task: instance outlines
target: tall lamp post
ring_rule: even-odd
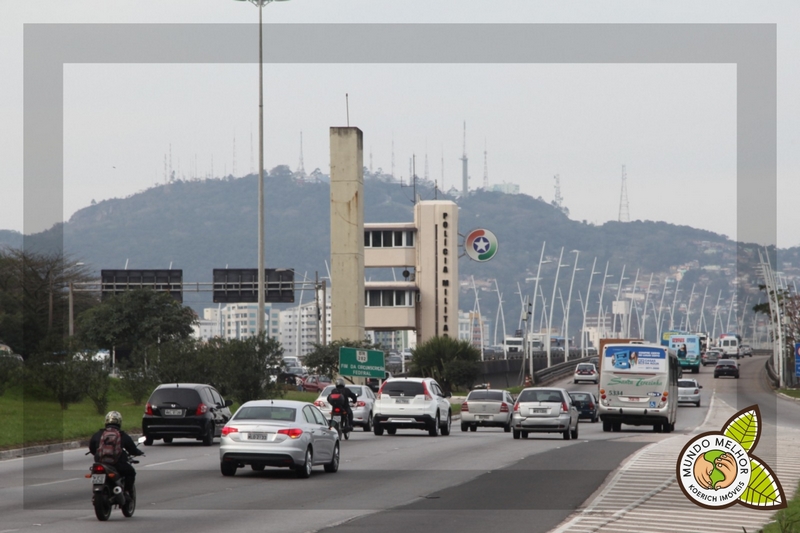
[[[565,312],[566,317],[564,330],[565,344],[565,361],[569,360],[570,352],[569,322],[572,292],[575,278],[575,274],[577,270],[584,270],[577,268],[579,254],[579,250],[571,250],[571,253],[576,253],[574,260],[573,270],[568,294]]]
[[[586,344],[587,344],[586,325],[586,320],[587,310],[590,298],[590,293],[594,274],[598,274],[601,272],[595,272],[596,262],[596,258],[595,256],[590,274],[589,284],[587,291],[587,296],[585,301],[582,305],[583,310],[583,314],[581,332],[581,338],[582,356],[585,358],[588,354]]]
[[[552,323],[554,305],[556,297],[557,284],[560,268],[567,265],[562,265],[563,254],[564,248],[562,247],[560,252],[553,290],[553,295],[551,301],[548,323],[547,342],[547,367],[549,368],[552,362],[551,355],[551,345]]]
[[[601,338],[605,336],[605,321],[603,321],[603,326],[601,332],[600,322],[603,309],[603,301],[605,284],[607,278],[612,277],[608,273],[609,261],[607,261],[605,272],[602,283],[601,288],[599,299],[598,311],[597,320],[597,327]],[[588,295],[587,300],[588,302]]]
[[[258,181],[258,270],[257,274],[258,294],[257,329],[258,333],[262,333],[265,328],[265,260],[264,256],[265,248],[264,179],[263,175],[264,161],[263,120],[263,45],[262,22],[262,12],[264,5],[277,1],[287,1],[285,0],[236,0],[240,1],[249,1],[259,8],[259,158]]]
[[[529,332],[532,333],[533,329],[533,323],[535,319],[536,298],[539,285],[541,270],[541,266],[546,262],[543,261],[546,241],[543,241],[542,249],[535,279],[535,284],[532,302],[531,315],[531,319],[529,325]],[[529,361],[529,368],[530,376],[533,377],[533,359],[532,352]],[[523,332],[524,336],[528,334],[527,332]],[[526,278],[527,282],[532,278]],[[549,367],[549,360],[548,365]]]

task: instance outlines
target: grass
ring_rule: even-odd
[[[778,391],[794,398],[800,398],[800,389],[781,389]]]
[[[800,532],[800,486],[795,494],[793,499],[788,502],[788,507],[780,511],[773,517],[774,521],[767,525],[757,533],[795,533]]]

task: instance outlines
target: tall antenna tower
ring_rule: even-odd
[[[483,181],[483,188],[488,191],[489,187],[488,176],[488,167],[487,154],[486,141],[485,139],[484,158]]]
[[[372,148],[370,148],[369,161],[370,161],[369,166],[369,171],[371,175],[373,172],[373,157]]]
[[[461,159],[462,163],[462,196],[465,197],[468,195],[469,188],[468,183],[468,158],[466,152],[466,123],[464,120],[463,131],[463,154]]]
[[[300,135],[300,151],[298,168],[297,173],[302,181],[306,179],[306,173],[304,167],[303,144],[303,134],[301,130]]]
[[[555,185],[555,199],[554,197],[555,206],[560,209],[562,208],[563,198],[561,194],[560,179],[560,175],[556,174],[554,177]]]
[[[232,175],[235,176],[236,174],[236,140],[235,133],[234,131],[233,142],[233,152],[232,171]]]
[[[251,123],[250,132],[250,173],[253,174],[255,173],[254,159],[253,140],[252,124]]]
[[[169,181],[174,181],[175,174],[174,174],[172,165],[171,150],[171,142],[169,145]]]
[[[620,201],[618,221],[621,222],[630,222],[629,205],[627,190],[627,181],[626,168],[624,164],[622,167],[622,177]]]

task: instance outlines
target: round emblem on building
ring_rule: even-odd
[[[484,229],[476,229],[469,233],[465,240],[465,251],[469,258],[476,261],[483,262],[488,261],[493,258],[497,251],[498,247],[498,242],[496,237],[491,231]]]

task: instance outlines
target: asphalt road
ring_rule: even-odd
[[[116,510],[109,524],[96,521],[91,506],[90,482],[83,477],[91,461],[79,450],[0,462],[0,533],[15,531],[46,531],[73,532],[158,530],[179,532],[230,531],[263,531],[304,532],[316,530],[402,532],[431,527],[443,531],[485,532],[489,528],[523,528],[527,531],[544,532],[551,530],[590,497],[622,461],[647,443],[666,437],[643,428],[625,428],[619,433],[603,433],[599,423],[581,422],[579,440],[565,441],[556,433],[515,440],[501,429],[480,429],[475,433],[456,430],[449,437],[430,437],[421,431],[407,431],[381,437],[357,431],[342,446],[342,464],[338,474],[326,474],[319,466],[308,480],[297,479],[287,470],[271,469],[258,473],[245,468],[232,478],[221,477],[218,465],[218,445],[209,448],[189,440],[144,447],[147,455],[138,466],[137,488],[139,499],[135,517],[127,520]],[[712,379],[710,366],[698,375],[704,387],[703,407],[681,407],[676,432],[687,432],[704,421],[713,392],[717,401],[766,401],[762,411],[774,410],[778,418],[793,427],[800,427],[797,403],[775,400],[759,381],[764,357],[742,360],[742,380]],[[575,385],[566,380],[560,384],[574,390],[597,390],[595,385]]]

